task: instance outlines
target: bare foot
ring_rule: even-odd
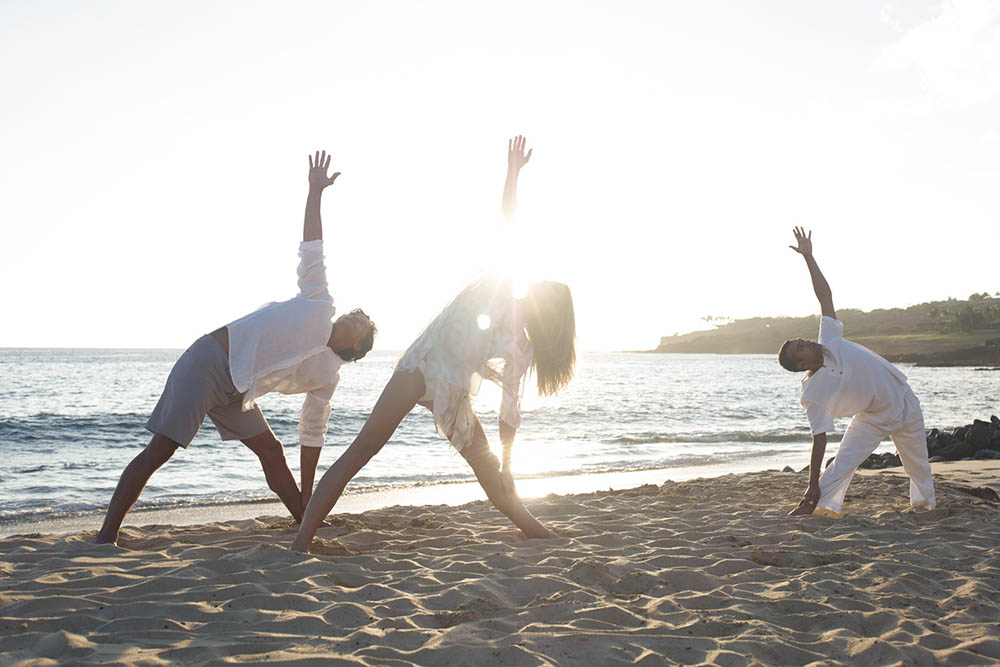
[[[817,503],[803,499],[794,510],[788,513],[789,516],[811,515],[814,511]]]
[[[117,545],[117,536],[111,537],[106,536],[99,532],[95,537],[93,541],[94,544],[108,544],[108,543]]]

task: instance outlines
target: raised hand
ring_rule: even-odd
[[[812,255],[811,230],[807,234],[803,227],[794,227],[793,232],[798,246],[788,246],[802,255]]]
[[[317,189],[321,190],[332,184],[341,173],[337,171],[328,177],[327,173],[331,160],[331,156],[328,156],[325,151],[316,151],[315,156],[309,155],[309,167],[308,180],[310,189]]]
[[[508,150],[508,166],[510,170],[518,170],[526,164],[530,159],[533,149],[529,149],[525,155],[524,151],[526,140],[522,135],[519,135],[509,141]]]

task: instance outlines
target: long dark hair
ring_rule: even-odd
[[[569,287],[562,283],[546,281],[532,284],[527,291],[527,307],[526,327],[534,352],[532,365],[536,376],[539,395],[544,396],[556,394],[565,387],[574,376],[575,356],[575,317],[572,298]]]

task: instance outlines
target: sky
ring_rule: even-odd
[[[197,337],[268,302],[293,297],[309,152],[325,148],[342,176],[324,195],[323,212],[330,286],[340,310],[362,306],[378,323],[382,349],[402,349],[466,283],[493,266],[509,269],[521,279],[559,279],[573,288],[581,349],[652,349],[661,336],[705,327],[702,318],[813,314],[818,310],[803,261],[789,249],[794,224],[812,228],[815,254],[832,287],[836,306],[872,309],[1000,290],[995,248],[1000,208],[1000,1],[583,2],[74,2],[0,0],[0,285],[5,306],[0,346],[185,347]],[[525,134],[534,156],[521,173],[518,214],[511,229],[498,226],[508,136]]]

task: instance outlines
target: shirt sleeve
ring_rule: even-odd
[[[805,402],[805,407],[813,435],[833,431],[834,427],[834,419],[828,410],[821,404],[813,402]]]
[[[505,356],[502,377],[502,397],[499,418],[515,430],[519,428],[521,420],[521,410],[520,406],[523,387],[522,381],[530,363],[530,350],[526,351],[521,349],[518,338],[513,338],[511,342],[511,348]]]
[[[309,392],[306,394],[301,413],[298,429],[300,447],[323,447],[328,423],[331,412],[331,400],[336,384],[331,384]]]
[[[324,262],[323,241],[319,240],[302,242],[299,247],[300,262],[298,268],[298,284],[300,297],[312,299],[325,299],[333,301],[329,292]]]
[[[838,341],[843,340],[843,322],[828,316],[822,316],[820,325],[818,342],[822,345],[829,345]]]

